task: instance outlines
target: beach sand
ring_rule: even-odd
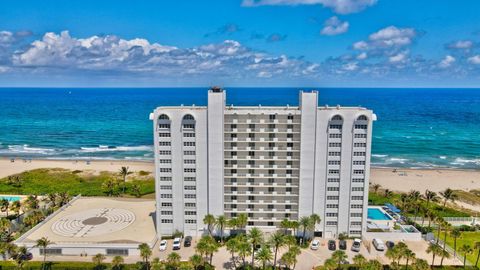
[[[467,191],[474,189],[480,189],[480,171],[470,170],[436,169],[414,169],[372,168],[371,173],[371,183],[376,184],[380,184],[384,189],[387,188],[393,191],[398,191],[407,192],[411,190],[417,190],[423,193],[427,189],[437,192],[445,190],[446,188],[459,189]],[[105,171],[117,172],[123,166],[128,166],[131,171],[144,171],[153,172],[154,168],[153,162],[128,161],[115,160],[117,161],[106,161],[92,160],[88,165],[86,161],[60,160],[34,160],[27,162],[17,159],[14,163],[7,159],[0,159],[0,178],[28,170],[43,168],[63,168],[73,170],[88,170],[96,172]]]

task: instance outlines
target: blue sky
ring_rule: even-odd
[[[215,84],[227,86],[272,86],[385,87],[480,87],[480,81],[480,1],[470,0],[272,0],[135,1],[111,0],[91,1],[32,0],[28,1],[1,1],[0,6],[0,86],[205,86]]]

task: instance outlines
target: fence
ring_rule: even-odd
[[[453,256],[455,253],[455,258],[459,260],[463,264],[465,257],[458,252],[459,251],[455,252],[454,249],[440,239],[438,241],[438,245],[442,247],[446,246],[445,247],[445,250]],[[427,241],[431,243],[437,243],[437,238],[434,234],[430,233],[423,236],[423,238]],[[468,266],[472,266],[473,264],[467,260],[466,261],[466,265]]]

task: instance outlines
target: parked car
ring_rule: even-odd
[[[384,251],[385,250],[385,246],[382,240],[377,238],[374,238],[372,242],[374,246],[376,249],[376,250],[380,251]]]
[[[179,250],[181,247],[181,239],[179,238],[175,238],[173,242],[173,246],[172,244],[173,250]]]
[[[352,245],[351,249],[352,251],[359,252],[361,247],[361,240],[359,239],[354,239]]]
[[[189,247],[191,246],[192,238],[191,236],[186,236],[184,242],[184,247]]]
[[[328,249],[333,251],[336,250],[336,241],[334,240],[329,240],[328,243]]]
[[[313,240],[311,243],[310,249],[311,248],[313,250],[318,250],[320,243],[318,240]]]
[[[391,241],[387,241],[386,244],[387,249],[392,249],[395,245],[395,243]]]
[[[167,247],[167,240],[161,240],[159,248],[160,251],[165,251]]]
[[[347,244],[346,240],[339,240],[339,249],[342,250],[346,250],[347,248]]]

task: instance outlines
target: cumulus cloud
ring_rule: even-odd
[[[439,66],[441,68],[447,68],[451,66],[456,60],[455,57],[454,57],[450,55],[446,55],[445,58],[440,61]]]
[[[455,49],[468,50],[472,48],[474,44],[471,40],[460,40],[448,44],[445,46],[449,49]]]
[[[243,0],[242,5],[248,7],[268,5],[318,5],[322,5],[325,7],[330,8],[335,12],[339,14],[346,14],[355,13],[363,10],[368,7],[376,4],[378,0]]]
[[[372,45],[377,46],[384,47],[388,47],[403,46],[411,44],[416,35],[416,31],[412,28],[398,28],[394,26],[389,26],[374,33],[369,36],[369,39]]]
[[[345,21],[343,22],[339,20],[337,16],[333,16],[325,21],[324,26],[324,27],[321,31],[322,36],[323,35],[327,35],[331,36],[341,34],[347,32],[349,27],[349,23]]]
[[[474,55],[476,56],[469,57],[468,60],[469,63],[477,65],[480,65],[480,55]]]
[[[393,55],[389,57],[389,62],[392,63],[401,63],[405,62],[408,56],[408,52],[400,52],[399,54]]]

